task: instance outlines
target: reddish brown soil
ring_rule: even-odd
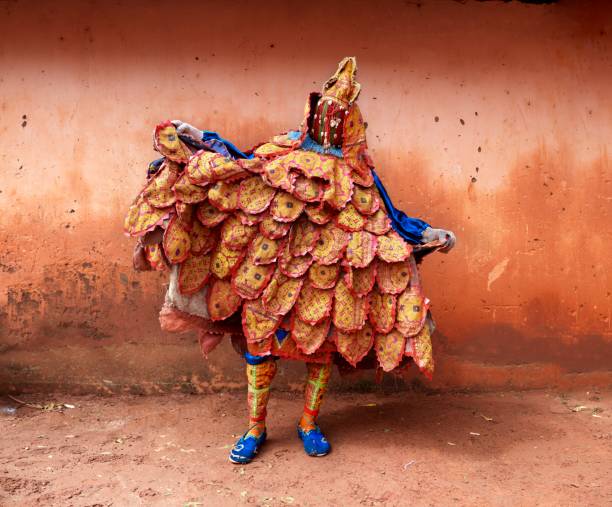
[[[612,504],[612,392],[559,394],[547,392],[487,394],[335,394],[328,397],[320,421],[335,449],[327,458],[310,458],[304,455],[294,431],[301,401],[294,395],[276,393],[270,404],[269,441],[256,461],[247,466],[230,465],[226,457],[237,435],[245,429],[243,396],[228,393],[204,396],[172,395],[160,397],[73,398],[55,397],[55,401],[71,403],[77,408],[50,413],[31,408],[20,408],[15,416],[0,416],[2,439],[0,454],[0,504],[4,506],[113,506],[318,505],[401,505],[602,506]]]

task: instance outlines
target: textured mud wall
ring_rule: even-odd
[[[193,337],[162,334],[155,317],[163,295],[164,276],[131,272],[131,242],[120,232],[123,214],[141,182],[147,162],[155,157],[150,144],[153,126],[160,120],[178,118],[220,132],[244,148],[298,124],[307,92],[318,89],[343,55],[357,55],[363,88],[360,103],[368,124],[373,159],[399,208],[457,233],[458,245],[450,255],[428,259],[422,271],[440,331],[435,342],[438,364],[434,387],[473,388],[606,384],[611,382],[612,339],[610,294],[612,178],[608,153],[612,136],[611,7],[586,1],[536,5],[514,2],[344,2],[317,8],[313,2],[174,3],[151,0],[26,2],[0,1],[0,207],[0,387],[13,389],[130,390],[136,392],[233,386],[242,384],[242,363],[226,343],[207,363],[200,359]],[[299,367],[285,367],[280,384],[291,385],[298,380]]]

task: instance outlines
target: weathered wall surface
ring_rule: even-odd
[[[298,124],[307,92],[318,89],[344,55],[357,55],[363,89],[360,104],[369,125],[369,140],[375,163],[399,208],[457,233],[459,243],[453,253],[428,259],[422,269],[440,331],[435,342],[439,367],[432,386],[457,388],[528,387],[610,383],[612,376],[611,280],[612,256],[610,141],[612,137],[611,7],[591,2],[560,2],[552,5],[494,2],[342,2],[317,8],[310,2],[171,3],[153,0],[28,2],[0,1],[0,205],[2,209],[0,240],[0,378],[1,388],[144,391],[225,387],[242,384],[242,363],[226,344],[203,363],[192,338],[167,335],[158,330],[156,315],[163,293],[164,276],[131,272],[131,243],[121,232],[123,214],[141,184],[147,162],[156,156],[151,147],[151,129],[160,120],[178,118],[221,133],[244,148]],[[298,369],[286,367],[280,384],[296,382]]]

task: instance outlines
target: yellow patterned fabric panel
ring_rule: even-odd
[[[226,213],[220,211],[214,206],[209,202],[205,202],[200,204],[197,208],[196,213],[197,218],[204,226],[212,228],[224,221],[229,215]]]
[[[156,244],[145,247],[145,255],[151,266],[155,270],[164,271],[167,267],[163,257],[162,248],[160,244]]]
[[[258,265],[254,263],[252,258],[247,256],[234,273],[232,279],[232,287],[237,294],[244,299],[254,299],[258,298],[267,285],[275,269],[274,265]]]
[[[264,306],[267,311],[275,315],[285,315],[292,309],[297,300],[304,282],[304,278],[292,278],[285,275],[278,268],[262,295],[262,301]]]
[[[409,345],[407,348],[407,355],[411,355],[422,373],[431,380],[434,370],[434,362],[432,345],[431,340],[431,327],[428,321],[417,335],[409,339]]]
[[[380,200],[377,193],[373,187],[367,188],[359,186],[355,186],[354,193],[351,201],[354,207],[363,215],[369,216],[377,212],[380,207]]]
[[[239,188],[238,205],[245,212],[253,214],[259,214],[267,209],[276,193],[276,190],[268,185],[258,176],[254,176],[241,181]]]
[[[332,311],[334,325],[340,330],[349,333],[361,329],[365,325],[368,309],[368,297],[359,297],[352,294],[345,280],[342,276],[336,284],[334,297],[333,312]]]
[[[210,187],[209,186],[208,197],[209,202],[218,209],[223,212],[229,212],[235,210],[238,205],[238,196],[240,185],[237,183],[225,182],[222,181],[215,183]]]
[[[369,320],[378,333],[390,333],[394,327],[396,319],[396,309],[397,297],[394,295],[381,292],[378,287],[371,293],[370,297]]]
[[[176,128],[171,122],[167,121],[157,125],[154,134],[154,146],[156,150],[169,160],[180,163],[186,163],[191,156],[192,153],[188,146],[181,141],[176,130]]]
[[[292,148],[290,148],[272,143],[265,143],[260,146],[256,148],[253,152],[255,156],[260,157],[266,158],[281,155],[279,154],[287,153]]]
[[[331,221],[334,214],[333,210],[328,206],[324,204],[310,204],[306,206],[305,211],[311,221],[317,224],[322,225],[326,224]]]
[[[124,222],[124,231],[131,236],[140,236],[152,230],[170,216],[170,210],[155,208],[149,204],[140,196],[138,199],[130,208]]]
[[[250,244],[248,254],[256,265],[264,265],[276,262],[280,248],[280,241],[278,240],[270,239],[262,235],[256,235]]]
[[[325,265],[317,263],[313,263],[308,270],[308,277],[312,286],[321,289],[330,289],[334,287],[338,278],[340,271],[340,264],[330,265]]]
[[[270,206],[270,213],[274,219],[280,222],[293,222],[298,218],[304,209],[305,203],[287,192],[279,191],[274,197]]]
[[[391,222],[389,218],[383,210],[381,208],[372,215],[368,217],[366,223],[364,227],[365,230],[374,234],[378,236],[385,234],[391,230]]]
[[[243,331],[248,342],[256,342],[272,336],[280,324],[280,317],[272,314],[265,310],[260,299],[243,303],[242,315]]]
[[[184,172],[173,186],[173,193],[178,201],[190,204],[196,204],[206,200],[208,193],[208,188],[195,185],[189,181],[186,174]]]
[[[207,303],[208,313],[213,321],[223,320],[229,317],[237,311],[241,303],[241,299],[234,291],[229,280],[213,279],[212,283],[209,288]]]
[[[191,248],[191,253],[194,255],[202,255],[211,251],[216,245],[218,241],[218,231],[204,226],[198,221],[194,221],[189,233]]]
[[[176,202],[176,198],[173,187],[179,177],[177,165],[170,161],[165,161],[162,165],[158,173],[153,176],[143,191],[142,195],[145,201],[154,208],[163,208],[171,206]]]
[[[282,273],[289,277],[294,278],[302,277],[307,272],[313,261],[312,255],[308,254],[296,257],[292,256],[289,247],[289,242],[285,242],[285,244],[282,248],[280,256],[278,261],[279,267]]]
[[[358,362],[366,356],[372,347],[374,342],[374,334],[370,325],[366,324],[362,329],[349,333],[337,330],[335,339],[338,352],[353,366],[356,367]]]
[[[238,210],[235,212],[242,225],[256,225],[262,222],[265,217],[265,213],[255,214],[245,212],[242,210]]]
[[[211,264],[211,271],[217,278],[222,279],[229,277],[233,270],[243,258],[247,251],[236,250],[230,249],[221,242],[218,242],[212,253]]]
[[[315,261],[320,264],[327,265],[334,264],[340,260],[348,244],[350,238],[350,234],[336,226],[333,222],[328,222],[321,230],[320,236],[314,248],[311,253]]]
[[[364,228],[366,221],[366,217],[357,210],[353,204],[349,203],[336,217],[336,225],[344,230],[349,232],[360,231]]]
[[[323,199],[334,208],[337,210],[342,210],[351,199],[353,191],[353,180],[351,177],[351,171],[347,164],[337,158],[333,168],[333,175],[328,187],[324,192]]]
[[[179,217],[175,216],[170,221],[163,236],[163,246],[166,257],[171,264],[177,264],[186,260],[189,254],[191,247],[191,241],[187,228]]]
[[[287,192],[293,192],[294,188],[294,183],[296,176],[291,171],[290,167],[283,163],[281,159],[274,159],[264,164],[262,174],[263,181],[268,185],[274,188],[285,190]]]
[[[184,294],[194,294],[203,288],[208,280],[211,273],[210,270],[211,254],[201,255],[195,255],[191,254],[185,261],[180,264],[178,281],[180,292]]]
[[[429,304],[428,300],[424,297],[420,291],[409,288],[399,296],[397,303],[397,309],[396,322],[395,326],[400,332],[406,336],[413,336],[421,330],[425,321]]]
[[[234,214],[232,215],[222,224],[220,234],[220,241],[228,248],[235,250],[241,250],[247,247],[256,234],[258,229],[257,225],[253,225],[251,226],[242,224],[238,216]]]
[[[378,238],[377,254],[380,259],[386,262],[398,262],[406,260],[410,255],[412,251],[412,247],[406,242],[394,231],[386,234]]]
[[[189,179],[193,184],[200,185],[221,181],[232,181],[246,177],[249,174],[234,160],[217,153],[205,151],[200,151],[191,158],[187,166],[187,174]]]
[[[293,190],[293,194],[299,199],[305,202],[313,202],[320,201],[323,195],[323,185],[320,180],[312,179],[301,175],[296,178]]]
[[[331,322],[331,318],[328,317],[313,325],[303,321],[294,314],[291,326],[291,336],[300,350],[305,354],[311,354],[318,350],[321,345],[325,342],[329,332]]]
[[[406,344],[406,338],[398,330],[393,330],[386,334],[376,334],[374,346],[379,363],[384,371],[387,372],[391,371],[399,365],[404,355]]]
[[[334,298],[334,291],[331,289],[320,289],[313,287],[310,283],[306,283],[303,287],[298,298],[295,309],[300,319],[305,322],[314,325],[320,322],[329,316],[331,311]]]
[[[347,246],[346,255],[346,260],[349,265],[356,268],[363,268],[368,266],[374,260],[376,253],[378,244],[378,240],[376,236],[366,231],[359,231],[351,233],[349,242]]]
[[[260,223],[259,226],[259,230],[261,234],[271,239],[278,239],[286,236],[289,231],[291,227],[291,224],[276,221],[271,215],[267,215]]]
[[[364,268],[353,268],[349,266],[345,267],[346,271],[345,279],[352,293],[357,296],[360,297],[366,296],[372,292],[374,286],[377,268],[377,263],[372,263]]]
[[[320,236],[321,232],[320,227],[306,219],[301,219],[291,228],[291,232],[289,238],[289,249],[292,256],[302,256],[311,252]]]
[[[376,278],[378,286],[382,292],[390,294],[399,294],[404,292],[410,280],[410,267],[408,262],[384,262],[380,261],[378,266]]]

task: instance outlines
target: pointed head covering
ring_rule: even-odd
[[[357,71],[356,57],[345,57],[339,64],[336,72],[325,83],[323,87],[322,94],[323,98],[334,98],[348,105],[354,102],[357,98],[361,89],[361,85],[355,80]]]

